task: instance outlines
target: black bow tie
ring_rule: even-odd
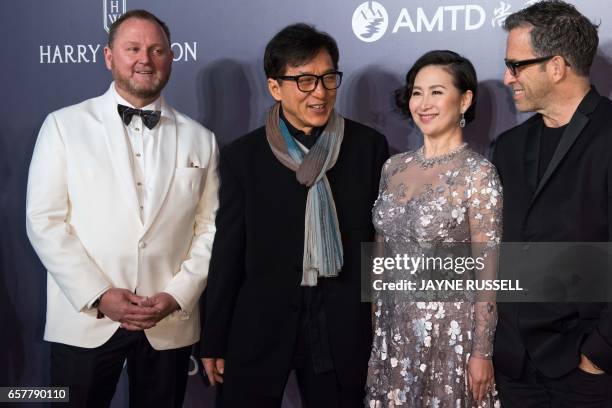
[[[144,110],[131,108],[125,105],[117,104],[118,112],[123,121],[126,126],[129,125],[134,115],[137,115],[141,117],[144,124],[149,130],[156,126],[160,119],[161,113],[160,111]]]

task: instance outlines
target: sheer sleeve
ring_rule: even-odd
[[[378,194],[372,208],[373,214],[373,221],[375,230],[375,234],[374,241],[376,244],[376,249],[375,254],[382,256],[380,252],[381,245],[384,241],[384,237],[381,232],[378,225],[376,220],[377,218],[374,213],[376,209],[378,202],[382,199],[382,195],[387,191],[388,181],[392,158],[390,158],[385,161],[382,168],[380,177]]]
[[[502,218],[502,188],[495,168],[488,161],[482,160],[473,172],[468,194],[469,203],[468,213],[473,256],[484,258],[484,268],[477,273],[476,279],[495,279],[497,274],[497,265],[499,244],[501,240]],[[494,292],[478,292],[473,307],[473,332],[472,355],[481,358],[491,358],[493,353],[493,342],[497,320],[497,311]]]
[[[385,257],[384,241],[385,243],[384,237],[378,226],[376,223],[376,217],[374,213],[378,202],[386,190],[390,164],[392,159],[389,157],[383,165],[380,178],[378,195],[373,207],[373,221],[375,229],[375,233],[372,251],[372,257]],[[381,302],[379,291],[374,291],[371,296],[372,304],[372,322],[376,318],[377,312]],[[372,282],[376,278],[374,274],[370,274],[370,289],[372,286]]]
[[[374,239],[376,243],[380,243],[384,242],[384,237],[381,232],[377,223],[375,213],[377,205],[382,198],[382,195],[387,191],[389,173],[391,165],[392,158],[388,158],[383,165],[381,170],[381,174],[379,184],[379,188],[377,197],[373,205],[372,212],[373,217],[372,217],[374,225],[375,231],[375,237]]]

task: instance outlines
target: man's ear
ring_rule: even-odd
[[[550,74],[553,80],[553,81],[557,82],[564,78],[568,73],[569,68],[564,58],[560,56],[555,56],[549,63],[550,70]]]
[[[110,70],[112,69],[112,64],[111,66],[112,58],[112,51],[111,49],[108,45],[104,47],[104,58],[107,69]]]
[[[282,100],[280,88],[280,84],[277,79],[268,78],[267,82],[268,88],[269,91],[272,97],[278,102]]]

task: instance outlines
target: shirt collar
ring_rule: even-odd
[[[296,128],[287,120],[283,112],[282,105],[280,108],[279,115],[280,119],[285,123],[290,134],[302,144],[308,148],[311,148],[316,142],[323,131],[325,127],[314,127],[310,135],[306,135],[303,131]]]

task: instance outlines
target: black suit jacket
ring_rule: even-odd
[[[209,357],[222,357],[226,358],[225,377],[247,380],[264,393],[277,394],[282,392],[290,368],[298,326],[302,292],[300,288],[304,239],[304,222],[307,188],[298,183],[294,173],[276,159],[269,147],[263,126],[222,149],[220,156],[220,207],[216,219],[217,231],[213,247],[207,290],[206,317],[202,334],[201,355]],[[360,302],[360,243],[372,241],[374,232],[370,212],[377,195],[381,168],[388,155],[388,147],[384,136],[370,128],[345,119],[345,134],[336,164],[327,173],[336,206],[344,252],[344,266],[338,278],[319,279],[328,326],[330,350],[339,381],[343,386],[364,387],[371,342],[370,304]]]
[[[594,88],[583,99],[565,131],[547,169],[538,184],[539,141],[544,120],[537,114],[522,124],[502,134],[496,142],[493,154],[493,162],[497,168],[504,187],[503,240],[507,242],[607,242],[612,236],[612,101],[599,95]],[[527,352],[537,368],[545,375],[552,378],[562,376],[576,367],[582,352],[607,373],[612,373],[612,306],[608,303],[500,303],[494,351],[494,366],[507,375],[515,378],[519,377]]]

